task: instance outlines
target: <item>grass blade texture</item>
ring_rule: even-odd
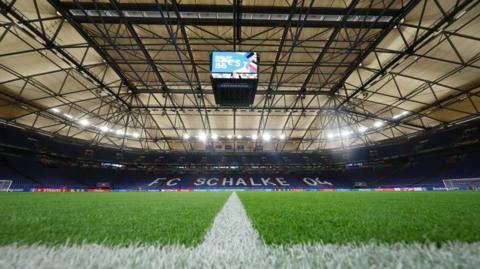
[[[417,242],[422,243],[426,242],[441,243],[449,241],[471,242],[480,241],[480,192],[361,192],[329,193],[307,192],[296,193],[288,192],[265,193],[253,192],[244,192],[239,195],[254,226],[259,232],[266,243],[275,244],[320,242],[329,243],[359,243],[372,242],[389,243],[402,242],[406,243]]]
[[[159,244],[177,244],[194,245],[200,243],[211,225],[215,216],[220,210],[228,197],[229,193],[144,193],[0,193],[0,244],[4,245],[12,243],[27,244],[37,243],[50,245],[61,244],[67,242],[75,244],[84,242],[91,243],[102,243],[116,245],[126,245],[132,243]]]

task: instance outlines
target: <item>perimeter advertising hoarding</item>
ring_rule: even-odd
[[[73,192],[73,190],[69,188],[36,188],[34,192]]]
[[[110,190],[108,189],[95,189],[91,188],[85,189],[61,188],[52,188],[47,187],[43,188],[37,188],[25,189],[21,189],[21,190],[33,192],[110,192]],[[16,191],[20,191],[20,188],[19,190]]]
[[[405,191],[411,192],[414,191],[449,191],[443,187],[408,187],[386,188],[367,188],[363,189],[343,188],[290,188],[286,187],[278,188],[262,188],[244,187],[240,188],[222,187],[194,188],[164,188],[151,189],[113,189],[109,190],[95,189],[80,189],[58,188],[17,188],[9,190],[9,192],[83,192],[193,192],[210,192],[233,191],[252,191],[275,192],[305,192],[303,191],[312,192],[348,192],[352,191],[365,192],[378,191],[389,192],[396,191],[394,192]]]

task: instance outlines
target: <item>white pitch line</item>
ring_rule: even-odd
[[[249,264],[250,254],[252,250],[261,253],[265,250],[265,244],[261,241],[257,232],[253,227],[237,194],[233,192],[224,206],[215,219],[211,229],[207,234],[203,243],[196,249],[198,254],[203,257],[208,256],[212,262],[219,261],[229,266],[229,268],[244,268],[243,264]]]
[[[0,247],[0,268],[38,268],[42,269],[71,268],[171,268],[477,268],[480,263],[480,243],[449,243],[439,248],[432,244],[400,244],[386,245],[370,243],[366,244],[350,244],[344,245],[318,244],[280,246],[266,246],[252,225],[237,195],[233,193],[215,219],[211,229],[207,234],[203,243],[195,248],[176,245],[172,246],[156,246],[136,245],[127,247],[109,246],[94,244],[49,247],[45,246],[22,246],[12,245]]]

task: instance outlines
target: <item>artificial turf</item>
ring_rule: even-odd
[[[144,193],[0,193],[0,246],[12,243],[25,244],[31,244],[36,243],[50,245],[63,244],[67,242],[73,244],[84,243],[102,243],[110,245],[127,245],[133,243],[157,244],[161,245],[178,243],[188,245],[195,245],[202,241],[205,234],[228,197],[230,193]]]
[[[350,243],[364,243],[368,242],[391,243],[402,242],[406,243],[419,242],[442,243],[450,241],[471,242],[480,241],[480,192],[359,192],[329,193],[307,192],[298,193],[290,192],[263,193],[255,192],[241,192],[239,196],[254,226],[259,232],[264,241],[269,244],[289,244],[318,242],[339,244]]]

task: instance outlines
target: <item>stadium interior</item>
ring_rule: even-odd
[[[298,176],[316,174],[343,187],[352,187],[352,182],[361,181],[377,186],[409,186],[441,184],[441,178],[479,176],[474,164],[478,151],[478,110],[480,105],[477,1],[261,1],[218,1],[214,3],[189,1],[48,1],[2,1],[1,65],[2,177],[15,179],[14,186],[93,186],[98,181],[110,181],[112,186],[133,187],[143,186],[151,177],[197,174],[281,175]],[[225,105],[217,99],[212,86],[209,64],[211,51],[254,51],[259,54],[258,85],[250,104]],[[419,172],[415,166],[425,167]]]
[[[478,268],[480,249],[480,0],[0,0],[0,212],[0,268],[412,268]]]

